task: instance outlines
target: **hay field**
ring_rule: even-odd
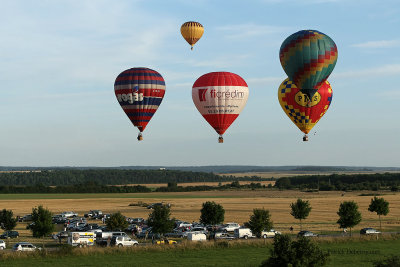
[[[64,199],[41,198],[46,195],[37,195],[28,199],[7,199],[4,194],[0,200],[0,208],[12,209],[15,215],[23,215],[31,212],[33,206],[43,205],[55,213],[71,210],[81,215],[92,209],[100,209],[107,214],[120,211],[125,215],[131,217],[142,217],[146,218],[151,210],[144,207],[134,206],[129,206],[130,203],[142,202],[147,203],[163,202],[172,204],[172,217],[188,221],[198,221],[202,203],[206,201],[214,201],[222,205],[226,211],[225,216],[225,222],[237,222],[242,223],[248,220],[253,208],[267,208],[270,212],[276,229],[287,232],[290,226],[294,226],[295,232],[299,229],[297,221],[290,214],[290,203],[294,202],[298,197],[309,200],[313,209],[305,223],[305,228],[319,232],[324,231],[339,231],[336,221],[338,217],[336,213],[341,202],[353,200],[358,204],[364,220],[355,229],[366,227],[378,227],[377,215],[367,211],[372,196],[358,196],[364,192],[353,192],[345,193],[342,197],[342,192],[315,192],[311,193],[287,190],[288,191],[266,190],[240,190],[238,191],[219,191],[197,192],[166,193],[130,194],[113,194],[109,197],[105,194],[91,194],[88,199],[83,193],[80,198],[78,194],[68,195],[57,195]],[[390,213],[386,216],[382,216],[384,230],[400,230],[400,193],[386,192],[383,196],[390,204]]]

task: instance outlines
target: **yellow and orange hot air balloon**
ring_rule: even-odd
[[[185,22],[181,27],[181,33],[183,37],[191,46],[191,50],[193,50],[193,46],[202,36],[204,32],[204,28],[203,27],[200,23],[192,21],[188,21],[190,22]]]

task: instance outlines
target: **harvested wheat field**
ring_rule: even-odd
[[[296,232],[299,228],[298,223],[290,214],[290,204],[298,198],[309,200],[312,207],[310,215],[304,222],[304,228],[318,232],[333,231],[339,231],[336,222],[338,218],[336,213],[341,202],[353,200],[358,204],[363,217],[362,221],[355,229],[366,227],[379,227],[377,214],[367,211],[372,196],[360,196],[360,194],[368,194],[373,192],[349,192],[342,195],[342,192],[303,192],[288,190],[284,191],[272,190],[241,190],[237,191],[218,191],[196,192],[168,193],[122,194],[94,194],[28,195],[16,195],[26,199],[6,199],[14,195],[2,195],[0,199],[0,208],[12,209],[15,215],[23,215],[31,212],[33,206],[43,205],[55,213],[71,210],[82,215],[92,209],[100,209],[107,214],[120,211],[125,215],[131,217],[142,217],[146,218],[151,210],[141,206],[129,206],[129,204],[164,202],[172,205],[172,216],[178,219],[189,221],[198,221],[202,203],[206,201],[214,201],[222,205],[225,209],[225,222],[237,222],[242,223],[248,220],[253,208],[267,208],[270,212],[276,229],[286,232],[292,225]],[[380,194],[390,203],[390,213],[386,216],[382,216],[383,220],[382,225],[385,231],[400,230],[400,193],[385,192]]]

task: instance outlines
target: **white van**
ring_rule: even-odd
[[[187,236],[187,240],[192,241],[205,241],[207,240],[207,236],[203,233],[189,232]]]
[[[92,246],[94,245],[95,237],[95,233],[91,232],[71,232],[68,237],[68,244],[73,246],[77,246],[81,247],[86,246]]]
[[[234,230],[234,234],[235,238],[242,238],[246,239],[255,237],[252,232],[249,228],[238,228]]]

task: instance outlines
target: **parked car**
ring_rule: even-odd
[[[276,231],[273,229],[272,229],[268,231],[262,231],[261,233],[261,237],[264,238],[273,238],[276,236],[274,235],[279,235],[282,233],[278,231]]]
[[[60,231],[62,232],[58,232],[57,234],[52,235],[53,239],[57,239],[55,240],[59,239],[68,238],[69,232],[65,231]]]
[[[0,234],[0,239],[16,238],[19,237],[19,233],[16,231],[8,231],[4,232],[1,236]]]
[[[228,223],[224,225],[219,229],[226,232],[234,232],[234,230],[240,228],[240,225],[237,223]]]
[[[87,218],[92,218],[94,219],[101,218],[103,214],[101,210],[91,210],[86,214],[84,214],[84,217]]]
[[[70,211],[65,211],[67,212],[62,212],[60,215],[63,217],[69,218],[72,217],[77,217],[78,215],[77,213]]]
[[[0,250],[4,250],[6,247],[6,243],[2,240],[0,240]]]
[[[301,231],[296,235],[299,237],[318,237],[318,234],[316,234],[310,231]]]
[[[381,232],[373,228],[364,228],[360,230],[360,234],[363,235],[367,235],[380,234]]]
[[[215,232],[210,235],[210,238],[219,239],[229,239],[227,240],[235,239],[235,237],[226,232]]]
[[[123,247],[138,246],[138,241],[134,240],[129,237],[125,236],[113,236],[111,241],[111,245],[117,246],[119,247]]]
[[[162,244],[169,245],[175,245],[178,243],[174,240],[168,239],[164,239],[160,240],[156,240],[155,243],[155,244],[160,245],[164,245]]]
[[[12,250],[16,252],[28,252],[32,251],[41,250],[41,248],[38,248],[32,244],[27,242],[18,242],[13,246]]]

